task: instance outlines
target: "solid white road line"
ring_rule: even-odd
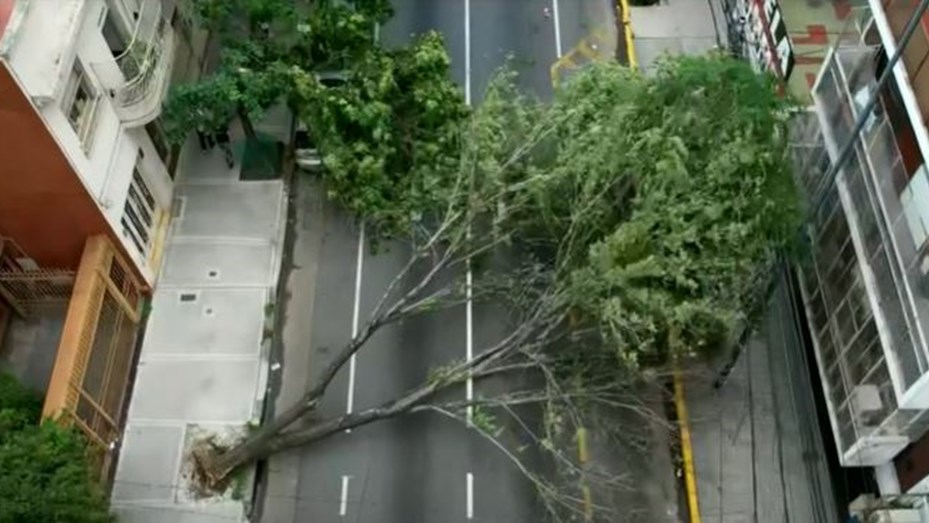
[[[473,357],[473,316],[472,287],[473,275],[469,259],[466,268],[466,302],[465,306],[466,318],[466,361],[470,361]],[[464,0],[465,8],[465,102],[470,106],[472,102],[471,83],[471,45],[470,22],[470,0]],[[470,402],[473,398],[473,379],[469,376],[466,382],[466,400]],[[466,408],[466,415],[469,425],[473,415],[473,407],[469,404]]]
[[[352,325],[352,329],[351,334],[353,339],[358,333],[360,314],[360,300],[363,269],[365,229],[363,222],[360,229],[357,256],[356,273],[354,293],[354,299]],[[351,414],[353,410],[356,367],[356,356],[353,354],[350,359],[349,364],[349,377],[347,403],[346,413]]]
[[[342,477],[340,502],[339,515],[342,517],[346,516],[347,512],[347,499],[350,476],[344,475]]]
[[[469,260],[467,264],[466,283],[466,361],[471,361],[473,358],[473,309],[472,292],[473,274]],[[466,401],[473,401],[473,378],[469,375],[466,382]],[[469,404],[466,408],[466,419],[470,425],[473,415],[473,406]]]
[[[466,104],[471,105],[472,94],[471,93],[471,49],[470,26],[470,0],[465,0],[465,14],[464,18],[465,30],[465,98]]]
[[[473,474],[469,472],[466,476],[467,489],[466,512],[467,519],[473,519],[474,515],[473,504],[474,499],[474,495],[473,488],[474,478]]]
[[[553,0],[553,4],[552,8],[553,12],[553,17],[555,36],[557,58],[561,58],[563,56],[562,47],[560,27],[559,10],[559,5],[558,0]]]

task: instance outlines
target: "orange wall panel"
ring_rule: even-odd
[[[0,234],[13,238],[40,266],[77,268],[86,238],[98,234],[112,235],[109,225],[30,102],[14,80],[5,63],[0,62]]]
[[[0,0],[0,37],[2,37],[6,27],[12,14],[16,1],[14,0]]]

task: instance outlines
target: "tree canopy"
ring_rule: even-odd
[[[728,343],[735,328],[743,324],[775,251],[790,242],[799,225],[799,209],[787,156],[786,125],[789,103],[778,96],[770,79],[755,74],[748,65],[726,56],[668,58],[653,77],[646,77],[614,64],[593,64],[577,74],[556,96],[552,104],[540,104],[517,94],[507,81],[492,85],[489,102],[475,116],[475,168],[484,187],[506,187],[506,196],[493,211],[495,227],[509,232],[518,246],[550,269],[557,285],[567,290],[567,305],[579,324],[595,328],[624,365],[664,362],[670,354],[707,353]]]
[[[460,155],[460,131],[467,112],[460,92],[449,79],[449,59],[440,36],[433,32],[424,35],[408,46],[393,50],[373,49],[350,69],[344,83],[334,86],[325,86],[312,75],[303,74],[298,82],[297,93],[301,118],[309,128],[322,158],[329,197],[363,219],[373,236],[408,236],[412,224],[425,215],[434,214],[455,179]]]
[[[300,5],[290,0],[194,0],[192,10],[197,24],[218,34],[220,53],[218,67],[195,82],[173,86],[167,99],[164,113],[169,140],[180,144],[191,131],[212,132],[224,130],[235,117],[239,117],[248,134],[254,134],[250,123],[261,116],[266,109],[282,101],[291,101],[295,72],[337,72],[354,67],[374,47],[373,34],[375,24],[385,22],[392,12],[388,0],[358,0],[348,3],[325,0]]]
[[[329,194],[367,223],[380,223],[393,236],[412,239],[413,253],[355,336],[346,341],[301,400],[227,452],[203,459],[208,476],[221,477],[245,462],[403,413],[430,410],[462,420],[467,404],[435,400],[439,391],[504,373],[536,371],[541,376],[538,387],[478,400],[481,409],[529,403],[545,404],[544,434],[536,436],[538,446],[578,474],[561,446],[586,425],[585,417],[600,408],[634,401],[629,390],[643,368],[663,366],[674,357],[709,353],[729,345],[751,322],[750,313],[775,252],[788,245],[799,224],[800,213],[788,163],[785,124],[790,104],[779,98],[770,79],[755,74],[747,64],[721,55],[669,59],[649,78],[614,64],[593,64],[580,71],[546,104],[520,93],[506,70],[491,84],[480,107],[470,114],[457,109],[460,99],[433,86],[403,94],[405,67],[445,72],[448,64],[434,36],[427,36],[416,45],[428,48],[422,57],[372,55],[370,68],[340,87],[321,87],[312,76],[301,79],[300,99],[321,101],[300,113],[320,135]],[[341,367],[383,326],[464,301],[471,296],[478,303],[488,300],[505,310],[510,331],[498,342],[474,350],[474,358],[437,367],[422,385],[369,409],[327,419],[315,415],[316,406]],[[407,103],[417,111],[418,129],[433,129],[424,141],[406,150],[392,147],[402,128]],[[546,481],[531,476],[545,499],[571,503]],[[436,141],[435,136],[447,136],[446,148],[416,151]],[[473,283],[465,283],[465,266],[474,268]],[[310,421],[300,429],[287,430],[302,418]]]
[[[99,523],[111,522],[115,519],[109,514],[106,497],[91,475],[87,459],[85,442],[80,434],[51,422],[39,423],[40,402],[37,397],[24,389],[9,375],[0,373],[0,471],[0,523],[43,523],[54,522]]]

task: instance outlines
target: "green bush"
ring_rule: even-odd
[[[5,374],[0,374],[0,523],[101,523],[115,520],[109,513],[105,494],[93,478],[89,466],[85,441],[78,432],[51,422],[39,423],[41,399]]]
[[[20,411],[33,417],[34,421],[37,421],[41,411],[42,401],[40,397],[36,394],[22,386],[15,378],[8,374],[0,372],[0,409],[4,410],[9,409]]]

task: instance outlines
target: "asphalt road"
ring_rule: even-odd
[[[349,522],[370,523],[540,522],[545,519],[531,485],[500,452],[461,423],[433,413],[422,413],[370,425],[300,450],[296,522],[319,523]],[[557,7],[549,0],[395,0],[396,16],[379,33],[385,45],[401,45],[415,35],[432,29],[443,33],[452,61],[452,77],[477,105],[491,77],[508,59],[519,74],[519,86],[543,99],[552,96],[550,66],[596,25],[612,24],[610,0],[563,0]],[[463,307],[407,321],[382,329],[335,379],[321,405],[321,415],[337,415],[366,408],[398,395],[424,381],[432,368],[466,357],[467,326]],[[365,246],[358,227],[331,205],[326,208],[321,248],[312,323],[313,374],[345,342],[374,306],[391,279],[404,264],[409,249],[400,243],[383,247],[375,255]],[[476,351],[497,339],[505,331],[501,311],[479,306],[473,312],[473,346]],[[519,445],[519,435],[511,443]]]

